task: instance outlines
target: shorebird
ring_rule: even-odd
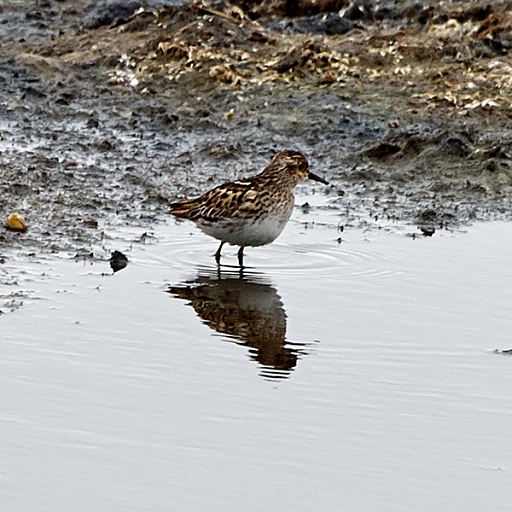
[[[259,174],[246,179],[225,183],[209,191],[197,198],[178,201],[170,204],[170,213],[177,217],[191,220],[206,234],[222,241],[215,255],[216,263],[220,264],[222,246],[226,243],[240,247],[238,254],[239,265],[243,268],[243,252],[245,247],[266,245],[274,241],[282,232],[292,213],[294,205],[294,189],[299,182],[309,179],[328,185],[327,181],[309,171],[309,165],[304,155],[300,151],[286,150],[277,153],[265,169]]]

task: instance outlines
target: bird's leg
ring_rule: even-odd
[[[215,259],[217,264],[220,265],[221,255],[221,251],[223,246],[225,242],[222,241],[218,249],[215,254]]]
[[[241,246],[238,252],[238,259],[239,265],[242,269],[243,267],[243,252],[244,248],[245,247]]]

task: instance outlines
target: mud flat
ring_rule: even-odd
[[[1,232],[0,247],[32,252],[65,250],[82,254],[99,252],[111,225],[150,225],[165,220],[168,199],[198,192],[214,184],[261,169],[275,149],[298,147],[308,155],[312,167],[332,181],[327,207],[340,209],[340,224],[357,225],[372,218],[403,221],[427,232],[483,219],[509,218],[512,175],[510,161],[511,68],[509,63],[511,12],[509,2],[472,2],[469,7],[457,2],[378,2],[369,7],[364,3],[322,2],[322,10],[307,2],[249,2],[231,3],[38,1],[0,3],[0,79],[2,86],[0,133],[1,212],[23,212],[31,229],[24,235]]]

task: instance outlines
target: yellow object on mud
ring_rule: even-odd
[[[13,231],[24,232],[27,230],[27,226],[23,217],[20,213],[14,212],[9,215],[7,219],[7,228]]]

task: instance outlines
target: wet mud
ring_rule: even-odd
[[[457,2],[217,2],[104,2],[39,0],[0,3],[0,82],[3,92],[0,102],[0,210],[5,220],[11,212],[21,212],[28,225],[27,233],[0,231],[0,253],[15,249],[29,255],[62,250],[79,256],[108,257],[114,248],[109,241],[111,227],[121,225],[140,226],[145,230],[167,220],[166,205],[172,199],[196,194],[223,181],[258,172],[277,149],[298,148],[308,156],[312,169],[333,183],[326,191],[329,208],[339,209],[340,225],[382,218],[409,223],[425,235],[477,220],[509,217],[512,186],[510,123],[512,100],[510,62],[512,7],[507,1],[461,3]]]

